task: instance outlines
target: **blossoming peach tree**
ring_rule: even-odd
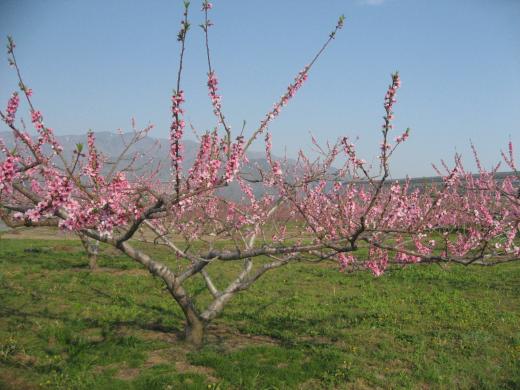
[[[389,182],[391,154],[409,137],[409,129],[392,139],[393,109],[401,82],[398,73],[393,74],[385,98],[378,166],[372,167],[359,158],[354,145],[347,137],[323,148],[314,143],[320,152],[319,159],[312,159],[301,152],[294,163],[278,159],[271,154],[270,124],[307,80],[310,70],[344,24],[342,16],[321,48],[248,138],[234,135],[223,113],[217,76],[211,62],[209,39],[211,2],[204,1],[202,7],[208,70],[207,85],[216,121],[214,128],[202,134],[195,162],[183,170],[184,105],[185,95],[181,85],[185,44],[190,25],[188,18],[189,3],[185,1],[183,18],[178,36],[180,55],[177,82],[171,100],[170,150],[171,180],[164,186],[152,172],[142,177],[130,168],[135,158],[128,157],[132,146],[144,138],[152,128],[136,129],[121,155],[113,162],[97,151],[94,132],[88,132],[86,148],[79,144],[67,155],[32,98],[32,91],[23,80],[15,54],[15,44],[10,37],[7,45],[9,62],[18,75],[20,91],[13,93],[0,117],[14,135],[15,147],[11,149],[0,139],[0,217],[10,226],[55,226],[79,234],[84,240],[107,243],[142,265],[153,275],[161,279],[186,318],[185,332],[188,342],[201,345],[207,325],[220,314],[228,301],[236,294],[247,289],[267,272],[297,261],[317,262],[334,261],[341,271],[370,271],[376,276],[382,275],[388,267],[402,267],[412,264],[447,263],[490,265],[520,259],[520,249],[516,240],[519,230],[520,204],[517,172],[511,143],[502,157],[512,174],[499,181],[496,176],[499,165],[487,172],[481,165],[475,152],[479,173],[474,175],[464,169],[460,157],[456,157],[452,167],[443,163],[442,182],[415,189],[409,181]],[[201,278],[212,298],[207,307],[200,307],[185,285],[192,278]],[[266,164],[255,166],[248,164],[246,151],[259,137],[264,137]],[[230,283],[215,279],[211,264],[240,263],[240,269]],[[21,98],[25,100],[37,136],[29,135],[22,121],[16,120]],[[178,261],[175,267],[155,255],[141,241],[167,248]],[[233,201],[221,195],[220,189],[233,183],[241,189],[242,199]],[[262,187],[260,196],[253,186]]]

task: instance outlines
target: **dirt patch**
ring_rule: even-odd
[[[13,355],[11,359],[17,364],[27,367],[30,366],[34,366],[37,362],[37,358],[34,356],[28,355],[24,353],[17,353]]]
[[[0,372],[0,388],[7,390],[17,390],[21,389],[28,390],[35,390],[41,388],[35,384],[26,381],[22,379],[22,375],[3,368]]]
[[[144,365],[146,367],[150,367],[161,364],[167,364],[171,363],[171,359],[167,358],[165,355],[165,350],[155,350],[157,351],[153,351],[148,354],[148,358]]]
[[[112,364],[101,366],[102,365],[97,365],[92,368],[92,373],[95,374],[101,374],[105,371],[113,369],[116,369],[120,366],[116,363],[112,363]]]
[[[138,368],[123,368],[125,369],[121,369],[113,376],[117,379],[126,380],[130,381],[138,377],[140,373],[140,369]]]
[[[90,328],[83,330],[80,332],[81,336],[88,340],[90,342],[95,343],[99,343],[103,341],[105,339],[103,335],[102,328]]]
[[[261,335],[256,335],[241,333],[237,330],[219,324],[211,326],[207,329],[206,342],[209,344],[215,344],[220,346],[226,351],[231,351],[251,346],[266,345],[280,345],[280,341],[272,337]]]
[[[148,357],[144,364],[137,368],[130,368],[126,367],[118,370],[114,377],[118,379],[131,381],[135,379],[140,375],[141,371],[157,365],[174,365],[177,372],[182,373],[192,373],[204,376],[209,382],[215,383],[219,381],[214,375],[214,370],[210,368],[201,366],[196,366],[192,365],[185,360],[187,350],[181,345],[176,345],[171,348],[162,349],[149,352]],[[113,366],[105,366],[103,367],[99,367],[95,370],[99,372],[108,369],[113,368]]]
[[[142,367],[147,368],[161,364],[174,364],[177,372],[182,373],[192,373],[199,374],[207,378],[207,380],[215,384],[219,380],[215,377],[215,373],[212,368],[201,366],[195,366],[186,361],[186,349],[182,344],[173,346],[175,347],[152,351],[149,354],[147,360]]]
[[[207,381],[213,383],[217,383],[218,379],[214,376],[215,372],[212,368],[201,366],[195,366],[183,360],[184,361],[179,361],[175,363],[176,370],[180,373],[193,373],[202,375],[206,377]]]
[[[323,387],[323,383],[320,380],[316,379],[310,379],[301,384],[300,383],[299,390],[309,390],[318,389]]]

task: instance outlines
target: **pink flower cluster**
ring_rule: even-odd
[[[8,103],[6,111],[6,121],[8,125],[12,125],[14,122],[16,113],[18,109],[19,103],[19,96],[17,92],[14,92],[8,102]]]
[[[265,139],[265,147],[267,160],[271,168],[272,177],[266,177],[266,185],[271,186],[276,183],[280,183],[283,179],[283,173],[282,168],[280,162],[272,159],[272,152],[271,154],[272,146],[272,138],[271,133],[267,132]]]
[[[247,200],[249,202],[249,206],[247,210],[247,214],[244,214],[242,220],[240,221],[242,224],[247,223],[252,224],[259,221],[261,218],[262,211],[260,205],[255,196],[251,187],[243,179],[242,181],[239,177],[238,182],[244,196],[244,200]]]
[[[202,5],[202,10],[204,11],[208,11],[213,8],[213,7],[212,3],[208,2],[209,1],[204,1]]]
[[[343,137],[341,141],[345,155],[348,156],[349,160],[353,167],[362,167],[366,162],[362,159],[358,158],[353,144],[349,142],[348,137]]]
[[[102,165],[95,147],[95,136],[93,132],[89,131],[87,135],[88,151],[88,162],[84,169],[86,176],[87,174],[96,185],[103,185],[103,179],[100,175]]]
[[[217,183],[219,170],[221,166],[221,160],[219,152],[219,138],[216,131],[211,134],[207,133],[202,136],[197,156],[193,165],[189,172],[188,179],[188,188],[193,189],[203,187],[208,188]]]
[[[406,129],[405,132],[396,138],[395,141],[398,144],[404,142],[408,139],[409,135],[410,129]]]
[[[19,160],[19,158],[12,155],[8,155],[4,161],[0,163],[0,193],[5,190],[8,194],[12,192],[12,185],[11,187],[13,181],[17,175],[17,170],[16,165]]]
[[[32,122],[35,126],[35,127],[38,131],[42,130],[44,126],[43,123],[43,118],[41,112],[37,110],[33,110],[31,114]]]
[[[281,100],[275,108],[280,107],[286,106],[291,98],[293,98],[297,92],[308,78],[308,69],[307,67],[300,71],[292,84],[288,86],[286,94],[282,96]]]
[[[40,111],[34,109],[31,113],[31,120],[34,125],[40,136],[38,140],[38,146],[40,147],[44,144],[49,144],[55,152],[61,152],[62,148],[61,146],[54,136],[53,129],[45,126],[43,122],[43,117]]]
[[[350,265],[355,263],[356,262],[356,258],[351,254],[346,254],[342,252],[337,255],[341,271],[345,271],[349,266]]]
[[[65,229],[75,231],[85,228],[92,228],[104,235],[110,236],[116,227],[123,226],[129,222],[131,218],[139,216],[139,209],[136,204],[132,204],[131,195],[131,187],[123,174],[119,172],[110,183],[98,188],[95,199],[80,203],[72,199],[63,207],[67,211],[68,217],[61,222],[60,226]]]
[[[387,136],[388,131],[394,127],[391,123],[394,118],[394,114],[392,110],[393,105],[396,101],[395,97],[398,89],[400,87],[401,83],[398,72],[397,72],[392,75],[392,82],[389,86],[384,99],[385,116],[383,117],[384,123],[382,124],[383,140],[380,146],[381,152],[380,158],[381,162],[387,169],[388,157],[392,148],[388,141]],[[408,133],[406,132],[395,140],[398,144],[402,142],[408,137]]]
[[[286,92],[274,106],[272,110],[268,113],[262,121],[260,125],[259,132],[262,133],[268,127],[269,123],[279,115],[283,107],[289,103],[290,99],[294,97],[297,92],[302,86],[308,77],[309,66],[306,66],[303,70],[298,73],[293,82],[293,83],[288,86]]]
[[[394,104],[397,100],[395,98],[398,89],[401,85],[401,81],[398,72],[392,74],[392,83],[389,87],[385,96],[384,107],[387,113],[386,118],[389,122],[393,119],[393,115],[392,108]]]
[[[185,121],[180,117],[185,113],[181,106],[185,102],[183,90],[179,90],[172,95],[172,114],[173,118],[170,130],[170,154],[173,167],[178,171],[183,160],[182,153],[182,149],[183,147],[181,141],[185,126]]]
[[[276,243],[283,243],[286,238],[287,231],[287,227],[284,225],[279,228],[278,232],[272,235],[272,241]]]
[[[369,250],[369,258],[370,260],[365,263],[366,267],[376,276],[381,276],[387,268],[388,262],[388,252],[379,248],[371,247]]]
[[[243,150],[244,146],[244,142],[243,137],[238,137],[235,143],[232,144],[231,149],[231,153],[226,165],[224,181],[227,183],[230,183],[238,172],[239,170],[241,160],[244,158]]]
[[[217,94],[218,88],[218,80],[216,76],[214,71],[208,72],[208,80],[207,84],[209,91],[209,95],[213,108],[214,115],[218,117],[219,123],[221,120],[221,97]]]
[[[515,162],[513,150],[513,146],[512,141],[509,141],[508,146],[508,155],[507,155],[503,152],[501,153],[503,158],[505,162],[513,171],[517,172],[517,168]]]
[[[44,198],[37,204],[35,208],[29,210],[24,214],[31,222],[38,222],[40,219],[53,216],[61,208],[65,206],[70,202],[73,189],[72,182],[66,177],[61,176],[58,172],[52,169],[44,169],[44,176],[47,180],[47,187]]]
[[[397,252],[395,256],[395,259],[396,263],[402,263],[407,264],[420,262],[421,258],[419,256],[411,255],[407,253],[401,252]]]

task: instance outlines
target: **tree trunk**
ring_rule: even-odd
[[[88,243],[88,247],[87,251],[88,255],[88,265],[90,269],[96,269],[97,267],[97,258],[99,247],[99,242],[95,241],[96,242],[92,242],[92,241]]]
[[[194,345],[192,346],[198,347],[202,346],[204,340],[206,325],[203,321],[197,319],[196,321],[192,321],[188,320],[185,326],[185,339],[187,343]]]
[[[90,269],[93,270],[97,268],[97,252],[93,253],[88,252],[89,266]]]
[[[173,282],[172,280],[167,281],[168,288],[172,296],[182,309],[186,321],[185,326],[185,341],[196,347],[200,347],[203,343],[206,326],[208,322],[200,316],[191,300],[182,286]]]
[[[123,241],[116,244],[117,248],[138,262],[142,264],[148,269],[150,273],[162,279],[171,295],[182,310],[186,320],[185,331],[185,340],[189,343],[197,347],[201,346],[204,340],[204,335],[206,327],[210,320],[201,317],[187,291],[183,288],[182,283],[187,277],[182,275],[178,277],[165,265],[159,262],[155,261],[148,255],[134,248],[128,243]]]
[[[92,271],[93,270],[97,268],[97,257],[99,249],[99,242],[97,241],[91,240],[83,234],[79,234],[80,239],[87,254],[87,255],[89,262],[89,267]]]

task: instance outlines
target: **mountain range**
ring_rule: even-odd
[[[133,175],[147,175],[158,167],[158,179],[163,182],[171,180],[170,168],[169,145],[169,139],[146,136],[132,146],[126,156],[137,156],[134,166],[136,169]],[[110,132],[95,132],[97,150],[110,161],[114,161],[124,150],[133,137],[133,133],[118,134]],[[63,148],[63,154],[68,161],[72,161],[78,144],[84,144],[83,153],[87,150],[87,135],[69,135],[55,136]],[[199,143],[186,139],[183,143],[183,167],[184,173],[193,165],[198,151]],[[253,172],[255,167],[268,169],[268,164],[263,152],[250,151],[246,154],[250,162],[242,169],[247,172]],[[230,199],[237,200],[241,198],[242,193],[238,185],[234,184],[221,190],[223,196]],[[14,139],[12,132],[0,132],[0,137],[9,149],[15,148]],[[253,192],[258,195],[264,191],[260,185],[253,185]],[[129,161],[121,161],[117,168],[124,168]],[[112,165],[108,165],[104,167],[105,174],[111,169]]]

